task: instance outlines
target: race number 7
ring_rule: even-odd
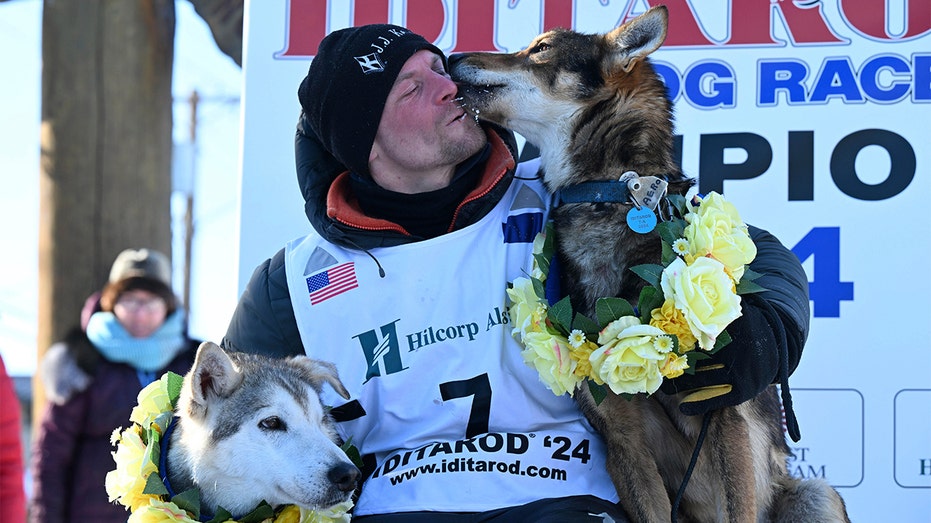
[[[471,410],[466,432],[466,438],[471,438],[488,432],[492,391],[487,374],[482,374],[470,379],[443,383],[439,385],[442,399],[446,401],[453,399],[473,396]]]

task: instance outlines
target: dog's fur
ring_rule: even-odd
[[[515,130],[540,149],[544,183],[553,192],[582,182],[616,180],[626,171],[667,179],[670,193],[685,195],[695,183],[681,172],[673,158],[672,103],[646,56],[662,45],[668,25],[665,7],[657,7],[606,34],[589,35],[561,29],[541,34],[525,49],[514,54],[470,53],[450,57],[450,74],[459,84],[463,103],[475,116]],[[819,480],[801,481],[788,475],[786,461],[790,453],[781,425],[780,403],[773,386],[760,396],[737,407],[719,410],[710,424],[705,444],[677,512],[678,521],[848,521],[842,499],[827,483]],[[657,522],[670,520],[673,502],[700,431],[701,417],[687,417],[677,410],[681,397],[656,393],[649,397],[640,394],[630,400],[611,394],[598,405],[585,385],[575,395],[586,415],[608,443],[608,468],[625,510],[634,521]],[[662,245],[656,233],[638,234],[628,228],[624,217],[633,205],[612,203],[561,204],[553,212],[557,251],[564,272],[562,282],[575,310],[592,317],[597,297],[616,296],[635,302],[645,283],[628,269],[643,263],[659,263]]]
[[[350,499],[361,474],[339,447],[333,422],[318,395],[324,383],[329,383],[342,397],[349,397],[332,364],[300,356],[284,359],[274,359],[243,353],[228,353],[215,344],[206,341],[199,347],[193,367],[185,377],[176,412],[178,423],[170,438],[167,462],[169,482],[177,493],[196,486],[200,493],[202,508],[214,513],[219,505],[237,517],[246,514],[264,500],[273,506],[293,504],[309,508],[327,508]]]

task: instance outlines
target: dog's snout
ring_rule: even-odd
[[[447,62],[450,73],[456,66],[456,65],[463,60],[466,54],[458,53],[450,54],[447,58]]]
[[[355,489],[357,483],[361,476],[361,472],[354,465],[342,463],[331,468],[327,473],[327,477],[341,492],[349,492]]]

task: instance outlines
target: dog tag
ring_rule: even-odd
[[[651,232],[656,227],[657,219],[653,210],[646,206],[636,207],[629,210],[626,216],[627,223],[631,230],[640,234],[645,234]]]
[[[628,188],[633,198],[641,205],[647,207],[651,210],[655,210],[659,202],[665,195],[668,184],[665,180],[654,176],[647,176],[645,177],[640,177],[635,180],[628,181]]]

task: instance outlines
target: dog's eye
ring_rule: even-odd
[[[270,416],[270,417],[263,419],[259,422],[259,427],[266,430],[281,431],[286,430],[286,425],[279,417],[275,416]]]
[[[547,51],[547,50],[551,49],[551,45],[545,42],[541,42],[536,45],[529,51],[532,53],[537,53]]]

